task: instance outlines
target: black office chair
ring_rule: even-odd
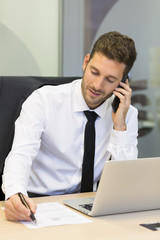
[[[5,159],[11,149],[14,133],[14,123],[18,116],[19,116],[22,104],[31,93],[35,90],[45,85],[57,85],[67,83],[79,78],[77,77],[24,77],[4,76],[6,77],[1,76],[0,79],[0,200],[4,200],[4,195],[1,189],[2,180],[2,176],[4,164]]]

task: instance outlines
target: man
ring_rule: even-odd
[[[84,132],[87,119],[84,113],[87,110],[94,110],[98,116],[95,123],[96,134],[94,162],[94,184],[99,180],[105,161],[111,159],[111,160],[132,159],[137,158],[137,111],[134,107],[130,105],[132,92],[127,79],[124,84],[120,81],[129,72],[133,65],[136,58],[136,52],[133,40],[117,32],[110,32],[101,36],[96,42],[91,53],[86,55],[84,59],[83,66],[84,74],[82,80],[77,80],[68,84],[56,86],[45,86],[33,92],[23,105],[21,113],[15,125],[15,135],[12,149],[6,160],[3,177],[3,190],[6,196],[5,211],[6,218],[9,220],[30,220],[30,212],[21,202],[17,194],[19,192],[23,193],[31,209],[35,214],[36,206],[33,200],[26,195],[33,196],[33,193],[45,195],[68,194],[66,193],[80,192],[82,171],[84,143]],[[116,112],[112,111],[113,94],[120,99],[120,103]]]

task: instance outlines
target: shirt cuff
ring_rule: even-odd
[[[24,195],[28,196],[27,192],[25,191],[23,190],[25,189],[19,188],[15,189],[13,189],[9,191],[9,189],[5,194],[5,200],[6,200],[12,196],[18,193],[19,192],[23,193]],[[18,190],[17,191],[17,189],[18,189]]]
[[[126,131],[118,131],[113,129],[111,133],[110,143],[115,146],[124,146],[128,144],[129,142],[129,137],[126,129]]]

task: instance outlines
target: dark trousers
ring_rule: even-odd
[[[40,194],[29,192],[28,191],[28,196],[31,198],[37,197],[41,197],[50,196],[48,195]]]

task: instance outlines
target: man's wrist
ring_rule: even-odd
[[[117,131],[126,131],[127,127],[126,124],[121,124],[115,125],[114,123],[113,129]]]

